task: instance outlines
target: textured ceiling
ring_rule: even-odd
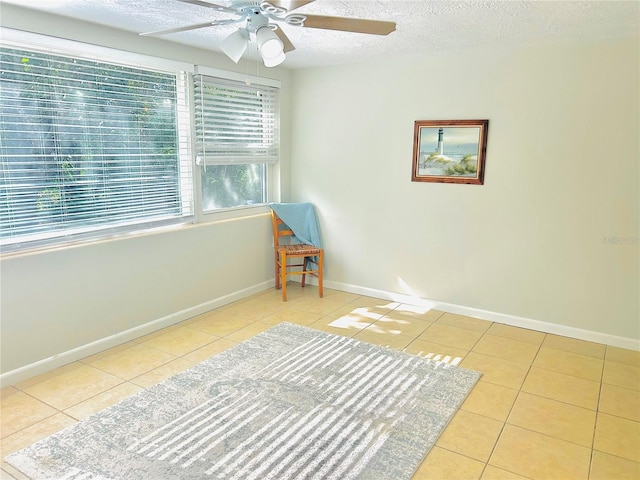
[[[387,36],[382,36],[295,27],[284,23],[280,24],[296,48],[282,66],[290,68],[299,68],[358,62],[373,58],[393,57],[401,55],[450,53],[470,49],[570,40],[586,40],[631,35],[639,29],[640,1],[475,1],[384,0],[318,0],[294,11],[301,13],[395,21],[398,29]],[[4,0],[4,2],[106,25],[138,33],[174,28],[209,21],[232,18],[230,14],[173,0]],[[237,25],[225,25],[162,36],[167,40],[217,51],[221,41],[236,29]],[[220,5],[231,6],[233,2],[228,0],[210,0]]]

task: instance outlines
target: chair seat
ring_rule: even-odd
[[[275,248],[277,252],[285,251],[287,255],[316,255],[320,253],[320,248],[305,244],[294,244],[290,245],[280,245]]]

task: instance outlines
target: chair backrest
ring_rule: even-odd
[[[291,238],[295,236],[293,232],[277,215],[275,211],[271,210],[274,241],[274,247],[281,245],[281,237]]]

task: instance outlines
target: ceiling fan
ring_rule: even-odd
[[[276,22],[283,22],[292,26],[310,28],[334,30],[377,35],[387,35],[395,30],[396,26],[395,22],[339,17],[293,13],[288,13],[315,0],[283,0],[253,1],[233,0],[230,6],[217,5],[203,0],[176,0],[185,3],[209,8],[225,13],[234,14],[234,18],[218,20],[165,30],[142,33],[139,35],[148,36],[162,35],[220,25],[243,24],[239,29],[224,39],[220,46],[223,52],[236,64],[245,52],[252,35],[254,36],[258,46],[258,50],[266,67],[272,67],[281,64],[286,58],[286,53],[295,49],[288,37]]]

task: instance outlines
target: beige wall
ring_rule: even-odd
[[[25,255],[3,258],[1,263],[2,367],[3,373],[100,341],[107,342],[96,346],[98,350],[132,339],[127,337],[108,339],[124,332],[139,329],[149,323],[158,322],[156,328],[160,328],[224,304],[224,299],[235,300],[251,293],[253,287],[263,290],[271,285],[272,269],[268,260],[272,259],[270,221],[267,209],[255,216],[218,223],[186,227],[164,233],[150,234]],[[150,332],[148,328],[137,331],[134,337]],[[87,350],[78,354],[86,357]]]
[[[296,71],[293,76],[292,197],[315,202],[321,215],[321,226],[327,248],[326,277],[337,286],[356,286],[397,293],[589,331],[639,340],[639,283],[639,44],[638,37],[583,45],[552,44],[499,51],[474,51],[466,54],[394,60],[375,63]],[[489,119],[485,186],[410,182],[414,120]],[[608,238],[620,239],[624,244],[605,243]]]

